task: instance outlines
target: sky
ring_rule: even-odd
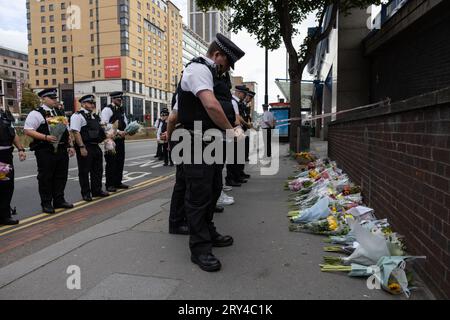
[[[258,83],[257,102],[259,111],[263,110],[261,106],[264,101],[265,84],[264,65],[264,49],[257,46],[256,41],[245,30],[232,35],[232,40],[242,49],[246,52],[245,56],[236,63],[236,67],[234,71],[234,76],[243,76],[244,81],[254,81]],[[27,52],[27,28],[25,0],[0,0],[0,46],[6,47],[24,52]],[[283,97],[275,83],[275,78],[286,78],[286,51],[283,45],[281,48],[275,51],[269,52],[269,102],[273,102],[277,101],[277,95]],[[295,39],[295,43],[298,47],[306,33],[308,27],[315,26],[314,16],[310,16],[300,27],[300,36]],[[187,0],[173,0],[180,10],[184,21],[187,25]]]

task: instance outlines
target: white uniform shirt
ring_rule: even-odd
[[[270,124],[272,124],[274,120],[274,118],[273,114],[269,111],[265,111],[263,115],[263,120],[261,126],[264,129],[271,128],[271,126],[266,124],[266,122]]]
[[[109,130],[112,126],[111,122],[110,124],[109,122],[112,116],[113,116],[113,112],[111,108],[110,107],[106,107],[102,110],[101,115],[101,122],[102,124],[106,124],[106,130]],[[124,112],[123,116],[125,124],[126,125],[128,125],[128,120]]]
[[[199,63],[192,63],[184,70],[181,82],[181,88],[183,91],[192,92],[196,96],[198,96],[198,93],[204,90],[214,91],[214,82],[212,74],[210,70],[206,65]],[[214,61],[207,57],[203,56],[208,65],[214,66]]]
[[[74,113],[71,117],[70,126],[70,128],[73,132],[74,131],[80,132],[82,127],[87,125],[86,119],[80,114],[78,113]],[[86,109],[82,108],[81,107],[80,112],[83,112],[87,114],[89,113]]]
[[[234,95],[232,97],[233,99],[232,100],[233,108],[235,112],[236,115],[240,114],[239,113],[239,109],[237,100],[238,102],[239,100],[239,98]]]
[[[25,121],[24,128],[24,129],[29,130],[37,130],[41,124],[45,123],[46,121],[40,112],[33,110],[28,115]],[[45,111],[49,111],[52,115],[52,116],[56,116],[56,112],[52,109],[45,105],[42,105],[42,107]]]

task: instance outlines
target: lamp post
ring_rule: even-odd
[[[72,77],[73,95],[73,111],[75,112],[76,99],[75,98],[75,75],[74,62],[75,58],[84,57],[84,55],[75,55],[77,56],[72,55],[71,59],[72,63]]]

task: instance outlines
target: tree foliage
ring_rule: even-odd
[[[323,40],[327,38],[334,26],[337,18],[337,14],[348,15],[352,9],[364,9],[371,5],[381,4],[382,0],[197,0],[198,6],[205,11],[210,8],[222,10],[228,7],[232,9],[232,16],[230,26],[230,30],[236,33],[244,29],[256,38],[259,46],[274,50],[278,49],[283,42],[289,55],[289,70],[291,94],[290,99],[292,117],[301,117],[301,93],[300,85],[302,78],[303,70],[314,55],[318,44]],[[292,40],[299,34],[299,27],[310,14],[316,14],[316,32],[306,36],[303,43],[296,48]],[[291,124],[291,150],[299,150],[295,146],[295,141],[297,137],[297,129],[299,122]],[[327,18],[327,9],[331,10]]]
[[[26,114],[27,113],[31,112],[34,108],[38,107],[40,103],[40,100],[38,96],[30,89],[26,87],[23,87],[22,98],[21,105],[22,109],[22,113]]]

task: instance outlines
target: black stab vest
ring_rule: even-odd
[[[35,111],[40,113],[43,117],[45,121],[45,122],[40,125],[36,130],[38,132],[45,135],[50,135],[49,127],[48,126],[47,119],[48,117],[52,117],[50,112],[45,110],[41,107],[40,107],[35,110]],[[33,140],[30,144],[30,151],[34,151],[42,149],[48,149],[52,148],[52,144],[50,142],[39,140],[33,139]],[[62,147],[68,147],[69,145],[69,132],[70,131],[66,130],[63,135],[60,141],[61,148]]]
[[[124,118],[124,112],[125,114],[123,107],[118,107],[112,104],[108,105],[107,108],[109,108],[112,110],[113,114],[109,121],[110,124],[112,124],[116,121],[118,121],[118,130],[123,131],[125,130],[126,126],[126,124]]]
[[[12,146],[15,136],[15,131],[13,127],[12,126],[14,119],[10,112],[5,112],[0,110],[0,146],[5,147],[7,147]]]
[[[106,138],[105,132],[101,125],[100,117],[96,114],[92,114],[93,118],[91,118],[88,114],[83,111],[76,112],[81,115],[85,119],[87,124],[81,128],[80,133],[84,144],[95,144],[103,142]]]
[[[177,89],[178,97],[178,122],[185,128],[189,130],[194,130],[194,121],[202,121],[202,131],[214,128],[219,129],[211,119],[206,111],[199,98],[189,91],[183,91],[181,87],[181,80]],[[207,66],[212,73],[214,84],[213,88],[215,97],[220,103],[227,118],[230,122],[233,125],[236,120],[232,102],[232,96],[230,91],[231,87],[231,81],[228,73],[224,76],[220,76],[215,68],[210,65],[202,57],[196,57],[187,66],[192,63],[199,63]]]

